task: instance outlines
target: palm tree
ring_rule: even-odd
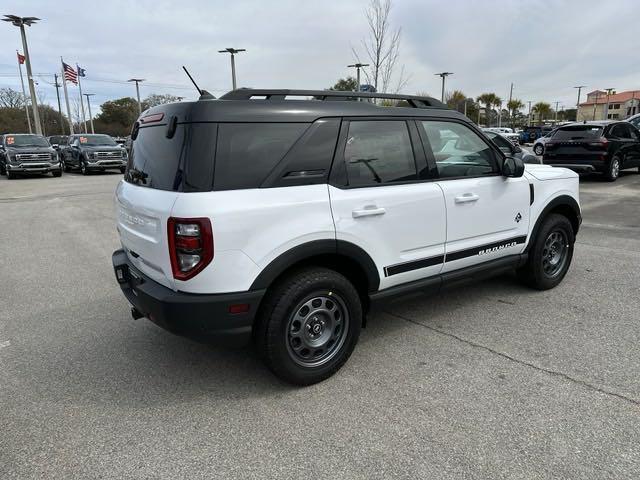
[[[459,110],[460,106],[466,99],[466,95],[462,91],[458,90],[454,90],[453,92],[447,92],[445,96],[446,103],[450,108],[454,109]]]
[[[500,97],[496,96],[493,102],[493,106],[498,110],[498,120],[500,123],[501,115],[501,109],[503,101],[502,100]]]
[[[516,113],[518,111],[525,106],[523,102],[521,100],[517,99],[514,98],[507,103],[507,107],[510,113],[511,123],[513,129],[514,125]]]
[[[551,104],[544,102],[538,102],[533,106],[532,111],[538,115],[538,123],[541,124],[544,122],[544,118],[551,113]]]
[[[484,93],[477,97],[477,101],[481,104],[485,104],[485,117],[487,125],[485,126],[490,127],[490,117],[491,109],[495,102],[498,97],[497,97],[495,93]]]

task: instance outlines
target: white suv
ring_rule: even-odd
[[[143,113],[132,131],[133,144],[127,171],[116,192],[117,224],[123,249],[114,252],[113,263],[117,279],[132,308],[134,318],[144,317],[175,333],[200,339],[219,338],[226,342],[252,339],[272,370],[283,379],[296,384],[309,384],[326,379],[341,367],[353,351],[367,313],[374,304],[414,291],[431,291],[515,269],[526,283],[537,289],[553,288],[568,271],[581,218],[578,200],[578,176],[568,169],[523,164],[521,160],[506,156],[464,116],[431,98],[368,93],[239,89],[221,97],[155,107]],[[397,102],[395,107],[379,106],[372,98]]]

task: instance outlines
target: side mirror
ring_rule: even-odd
[[[517,178],[522,176],[524,172],[524,163],[521,159],[514,157],[509,156],[504,159],[502,170],[502,175],[506,177]]]

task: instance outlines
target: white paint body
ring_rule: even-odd
[[[567,195],[579,201],[578,176],[570,170],[541,165],[528,165],[522,178],[491,177],[442,180],[418,183],[347,189],[324,185],[186,193],[164,191],[133,185],[122,180],[116,191],[117,224],[122,244],[133,264],[142,272],[157,282],[174,290],[192,293],[219,293],[248,291],[257,276],[275,259],[295,247],[316,240],[342,240],[359,246],[371,257],[377,268],[382,289],[524,251],[535,223],[545,206],[557,196]],[[187,282],[173,279],[168,247],[167,220],[171,217],[206,217],[211,220],[214,240],[214,258],[206,268]],[[470,257],[385,276],[386,267],[507,240],[519,236],[527,236],[527,241]],[[534,185],[535,201],[530,205],[529,184]]]

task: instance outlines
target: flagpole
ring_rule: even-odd
[[[65,97],[66,107],[69,122],[70,130],[70,134],[72,135],[74,134],[73,121],[71,115],[70,107],[67,88],[65,75],[64,68],[64,62],[61,56],[61,71],[62,75],[63,89]]]
[[[80,99],[81,113],[83,121],[84,129],[84,134],[88,133],[86,120],[84,106],[83,97],[80,78],[78,65],[76,63],[76,68],[78,84],[80,96],[79,99]]]
[[[33,133],[32,128],[29,111],[28,103],[26,93],[21,66],[20,58],[18,55],[18,61],[19,71],[22,88],[23,97],[25,102],[25,109],[26,113],[29,132],[31,134]],[[19,56],[19,53],[16,49],[16,52]]]

